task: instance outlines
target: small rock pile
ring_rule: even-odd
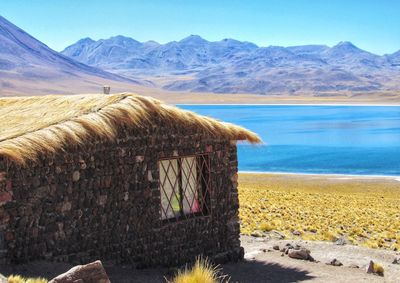
[[[341,266],[343,265],[340,261],[335,258],[333,260],[326,264],[329,264],[327,265],[337,266]]]
[[[298,259],[302,260],[315,261],[311,254],[310,250],[307,249],[297,244],[294,247],[292,244],[288,243],[280,250],[282,252],[282,256],[287,255],[291,258]],[[272,248],[275,250],[279,250],[279,246],[276,245]]]
[[[286,243],[286,245],[281,248],[278,244],[272,245],[272,250],[279,251],[283,254],[280,255],[282,256],[288,255],[287,256],[294,259],[305,260],[313,262],[318,263],[311,255],[310,250],[297,244]],[[366,273],[382,276],[384,276],[384,268],[382,265],[371,260],[366,268]],[[343,266],[342,262],[335,258],[331,260],[325,264],[338,267]],[[400,264],[400,257],[396,257],[391,264]],[[347,266],[350,268],[360,268],[360,266],[356,264],[351,264]],[[342,241],[338,243],[338,245],[342,245],[347,244]]]

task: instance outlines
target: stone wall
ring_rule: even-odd
[[[39,162],[30,164],[24,168],[0,159],[0,258],[15,262],[43,259],[76,263],[84,263],[98,259],[132,263],[141,267],[160,265],[175,265],[190,261],[198,254],[228,258],[235,261],[244,251],[240,248],[239,235],[237,182],[237,165],[236,144],[226,140],[220,140],[198,133],[194,130],[172,125],[164,125],[161,120],[157,124],[141,130],[127,129],[120,129],[117,140],[111,142],[94,139],[84,146],[68,148],[65,153],[54,156],[43,156]],[[197,153],[208,153],[211,161],[211,211],[210,215],[169,223],[161,222],[158,160],[163,157],[191,155]]]

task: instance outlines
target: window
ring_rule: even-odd
[[[161,202],[161,217],[163,220],[172,219],[178,220],[188,218],[195,215],[207,215],[209,212],[209,202],[210,198],[209,185],[209,159],[207,155],[198,155],[167,159],[163,159],[159,161],[159,166]]]

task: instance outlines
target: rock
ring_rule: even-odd
[[[347,240],[344,238],[343,237],[339,238],[338,240],[336,240],[335,244],[338,245],[346,245],[347,244]]]
[[[366,271],[368,273],[374,273],[374,269],[373,266],[374,266],[374,262],[371,260],[367,266]]]
[[[301,249],[289,249],[288,252],[288,256],[291,258],[304,260],[308,260],[310,256],[310,251],[304,248],[299,248]]]
[[[393,260],[392,264],[400,264],[400,258],[397,258]]]
[[[350,263],[349,268],[359,268],[359,266],[355,264],[351,264]]]
[[[276,238],[281,240],[285,239],[285,235],[275,230],[272,230],[270,234],[272,238]]]
[[[76,182],[80,179],[80,172],[78,171],[74,171],[72,177],[73,181]]]
[[[251,233],[251,236],[256,237],[263,237],[263,234],[259,231],[255,231]]]
[[[296,236],[300,236],[301,234],[301,232],[296,230],[297,231],[293,231],[292,234]]]
[[[56,277],[49,281],[49,283],[78,283],[82,282],[87,283],[111,283],[105,271],[101,261],[97,261],[84,265],[80,265],[76,266],[64,273]]]
[[[342,266],[343,265],[340,261],[335,258],[336,259],[334,259],[328,263],[327,262],[328,265],[337,266]]]
[[[229,261],[228,252],[222,252],[224,253],[220,253],[214,256],[213,257],[212,259],[215,264],[223,264]]]
[[[280,250],[279,245],[274,245],[273,248],[275,250]]]
[[[144,160],[144,156],[136,156],[135,158],[136,162],[143,162]]]
[[[288,243],[281,249],[279,250],[287,255],[290,249],[294,249],[294,247],[289,243]]]
[[[256,259],[255,258],[256,256],[262,252],[259,250],[255,250],[257,251],[252,251],[244,254],[244,258],[248,260]]]

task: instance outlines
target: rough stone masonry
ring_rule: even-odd
[[[243,250],[240,246],[239,235],[237,180],[237,162],[236,143],[213,137],[195,130],[159,121],[156,125],[143,129],[120,128],[116,141],[98,140],[94,138],[81,146],[69,147],[53,156],[42,156],[38,162],[31,162],[24,167],[0,158],[0,262],[22,262],[42,259],[75,263],[85,263],[100,259],[134,264],[138,267],[161,265],[176,265],[191,261],[200,254],[225,260],[236,260],[243,257]],[[201,154],[207,154],[210,161],[210,211],[208,215],[193,217],[182,221],[166,222],[161,220],[158,160],[165,157]]]

